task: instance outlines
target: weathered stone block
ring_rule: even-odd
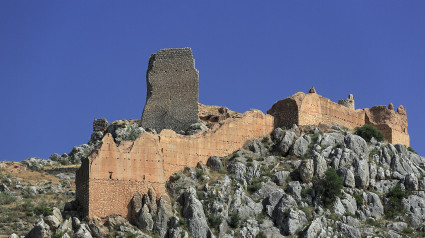
[[[161,49],[156,54],[152,54],[150,58],[146,77],[147,85],[147,96],[142,118],[142,126],[145,128],[153,128],[158,132],[164,129],[171,129],[175,131],[184,130],[192,124],[198,122],[198,98],[199,72],[195,69],[192,52],[190,48],[183,48],[179,49]]]

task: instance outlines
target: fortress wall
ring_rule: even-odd
[[[390,109],[385,106],[375,106],[369,109],[364,109],[365,113],[365,123],[373,125],[382,131],[384,135],[386,140],[390,143],[395,144],[402,144],[408,147],[410,144],[410,137],[407,131],[408,126],[406,113],[403,107],[401,105],[399,108],[400,112],[396,112],[392,109]]]
[[[272,108],[267,111],[267,113],[275,117],[274,122],[276,128],[286,126],[284,127],[291,128],[294,124],[298,125],[299,123],[298,112],[298,106],[296,100],[295,100],[291,98],[286,98],[275,103],[272,107]]]
[[[239,118],[229,119],[209,130],[190,136],[179,135],[170,130],[163,130],[160,134],[144,133],[136,140],[123,142],[117,147],[110,134],[106,135],[100,148],[88,158],[77,174],[88,169],[89,173],[88,183],[90,189],[88,209],[89,216],[105,217],[112,214],[119,214],[125,217],[129,215],[129,205],[135,192],[146,193],[151,186],[159,197],[165,192],[165,182],[171,175],[187,166],[195,167],[198,162],[205,163],[210,156],[225,156],[241,148],[247,140],[262,137],[271,133],[274,128],[272,115],[265,115],[259,111],[248,111]],[[88,182],[78,178],[76,186],[80,194],[86,194],[84,184]],[[77,199],[82,197],[77,195]]]
[[[365,121],[364,114],[361,110],[354,110],[342,105],[336,103],[315,93],[309,93],[311,94],[306,94],[302,101],[299,103],[300,107],[299,112],[299,125],[317,125],[321,123],[327,123],[331,124],[335,123],[344,126],[348,128],[353,128],[364,125]]]

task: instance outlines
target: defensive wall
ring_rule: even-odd
[[[319,125],[320,123],[331,124],[338,124],[346,127],[350,129],[367,124],[373,125],[383,132],[386,140],[390,143],[395,144],[399,143],[408,146],[410,143],[409,136],[407,132],[407,116],[404,107],[400,105],[395,113],[392,103],[388,107],[384,106],[376,106],[371,108],[361,109],[354,109],[354,96],[350,94],[348,99],[340,100],[340,104],[333,102],[329,99],[317,94],[313,86],[309,93],[299,92],[289,97],[275,103],[266,113],[273,115],[275,119],[274,123],[276,127],[291,127],[294,123],[299,126],[310,125]]]
[[[177,134],[171,130],[163,130],[158,134],[144,132],[134,141],[123,141],[118,147],[110,134],[106,134],[102,141],[102,145],[86,159],[84,159],[81,166],[76,175],[77,189],[76,193],[77,199],[83,207],[87,216],[91,217],[105,217],[116,213],[127,218],[130,214],[131,199],[136,192],[145,193],[151,188],[160,196],[165,193],[165,183],[172,174],[183,169],[187,166],[195,167],[198,162],[204,163],[212,156],[225,156],[242,147],[247,140],[262,137],[271,133],[274,128],[273,123],[273,117],[255,109],[242,114],[239,118],[231,118],[227,119],[208,130],[197,134],[188,136]]]

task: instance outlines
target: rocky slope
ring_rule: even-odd
[[[159,198],[151,191],[147,194],[135,194],[132,205],[133,215],[130,221],[118,216],[112,216],[102,220],[78,217],[78,204],[69,201],[64,207],[59,206],[46,216],[42,214],[27,237],[216,237],[425,237],[425,170],[425,158],[407,150],[404,146],[381,143],[373,139],[369,142],[338,127],[334,127],[277,129],[268,137],[247,142],[242,149],[224,158],[211,157],[206,165],[199,164],[196,168],[187,168],[172,175],[167,184],[168,195]],[[127,128],[129,124],[118,128]],[[137,129],[143,134],[143,128]]]

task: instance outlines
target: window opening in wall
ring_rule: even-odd
[[[109,172],[109,179],[112,179],[112,176],[113,172]]]

